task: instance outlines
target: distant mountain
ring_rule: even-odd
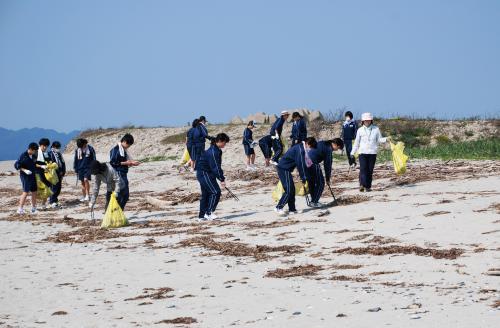
[[[69,141],[78,135],[80,131],[74,131],[67,133],[62,133],[51,129],[35,128],[15,130],[11,130],[0,127],[0,160],[12,160],[17,159],[20,154],[27,149],[28,144],[31,142],[38,142],[40,138],[47,137],[51,142],[56,140],[61,142],[63,149]]]

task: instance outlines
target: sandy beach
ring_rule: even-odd
[[[273,169],[260,167],[258,172],[246,172],[229,147],[224,156],[228,184],[241,200],[237,202],[224,194],[217,211],[221,221],[197,222],[199,186],[192,173],[179,171],[174,160],[145,163],[130,171],[131,199],[126,212],[131,224],[124,228],[106,231],[99,228],[103,205],[101,194],[95,220],[91,220],[88,208],[78,202],[79,190],[71,171],[65,180],[61,202],[64,209],[44,211],[35,216],[20,216],[15,213],[19,192],[19,177],[12,170],[12,162],[1,162],[0,263],[0,325],[7,327],[130,327],[153,326],[228,327],[330,327],[336,325],[344,327],[497,327],[499,318],[500,165],[499,161],[418,161],[410,163],[407,174],[398,178],[389,164],[377,164],[373,193],[357,192],[357,172],[348,173],[347,163],[334,163],[334,189],[340,206],[308,210],[303,197],[298,197],[298,207],[305,212],[285,219],[275,216],[271,191],[278,179]],[[326,189],[323,201],[328,202],[333,199]]]

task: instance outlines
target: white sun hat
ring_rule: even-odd
[[[281,115],[289,115],[289,112],[287,110],[283,110],[281,113]]]
[[[373,115],[370,113],[363,113],[361,117],[361,121],[366,121],[373,120]]]

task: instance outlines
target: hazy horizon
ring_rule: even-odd
[[[0,5],[0,107],[3,111],[1,126],[8,129],[39,127],[65,132],[101,127],[117,127],[129,124],[140,126],[180,126],[202,114],[212,122],[226,122],[236,115],[243,117],[256,112],[277,113],[283,109],[306,108],[327,113],[346,106],[358,116],[367,110],[378,116],[398,115],[452,119],[475,116],[498,117],[500,112],[500,41],[500,2],[487,0],[478,2],[459,0],[405,2],[396,0],[366,1],[268,1],[236,2],[227,0],[203,1],[123,1],[2,0]]]

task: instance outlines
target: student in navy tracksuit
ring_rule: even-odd
[[[40,146],[33,142],[29,144],[27,151],[21,154],[19,158],[14,165],[15,169],[20,171],[20,177],[23,191],[20,198],[19,203],[19,207],[17,211],[18,214],[23,214],[25,213],[23,208],[25,204],[28,193],[32,194],[31,195],[31,200],[32,206],[31,213],[34,214],[36,213],[36,200],[37,184],[35,174],[36,170],[37,170],[35,162],[36,162],[36,155]]]
[[[355,120],[353,120],[353,115],[351,111],[347,111],[345,114],[345,122],[343,122],[342,131],[342,138],[344,143],[347,156],[348,160],[349,166],[356,166],[356,162],[355,158],[351,154],[353,139],[355,141],[358,128],[357,124]]]
[[[259,139],[258,143],[261,150],[265,159],[265,166],[269,166],[272,155],[272,139],[270,135],[267,135]]]
[[[315,138],[311,137],[305,140],[305,142],[290,148],[280,160],[277,166],[278,175],[283,187],[285,191],[274,210],[281,216],[285,216],[285,213],[283,209],[286,204],[288,204],[289,212],[293,214],[299,213],[298,212],[295,205],[295,188],[292,173],[295,168],[297,168],[302,182],[304,185],[307,179],[306,172],[307,165],[306,162],[306,153],[311,149],[316,147],[316,142]],[[310,165],[312,165],[311,161]]]
[[[325,184],[325,178],[321,169],[320,163],[323,162],[327,185],[330,183],[333,159],[332,152],[344,147],[343,141],[339,138],[334,138],[336,139],[325,141],[318,141],[316,149],[311,150],[309,154],[313,164],[311,167],[307,168],[307,177],[310,196],[311,194],[311,207],[318,207],[323,206],[318,202],[323,192]]]
[[[132,135],[127,133],[121,139],[120,143],[111,149],[110,154],[110,164],[115,170],[119,176],[121,180],[121,188],[117,198],[120,207],[124,210],[125,206],[129,199],[129,183],[127,174],[128,174],[129,167],[138,166],[140,162],[131,159],[131,157],[127,151],[134,143],[134,139]]]
[[[211,145],[207,151],[205,151],[198,161],[197,174],[197,179],[200,184],[201,190],[199,220],[212,220],[217,219],[215,213],[221,194],[221,190],[217,182],[219,179],[222,187],[226,186],[224,174],[221,166],[222,164],[222,150],[229,141],[229,137],[224,133],[219,133],[213,140]]]
[[[194,170],[196,158],[192,157],[195,156],[195,152],[194,145],[195,145],[194,140],[196,130],[199,124],[199,119],[194,119],[192,123],[192,127],[188,130],[186,138],[186,147],[188,151],[190,158],[190,160],[188,164],[190,168],[192,171]]]
[[[292,128],[291,136],[292,146],[293,146],[303,141],[307,138],[307,129],[305,119],[301,116],[299,112],[294,112],[292,115],[292,121],[294,122]]]
[[[274,152],[274,156],[272,157],[271,164],[278,165],[279,160],[282,155],[283,149],[283,145],[281,140],[281,136],[284,124],[287,120],[289,116],[289,111],[282,111],[280,116],[273,124],[270,130],[270,135],[272,139],[272,147]]]
[[[253,134],[252,129],[256,128],[255,127],[254,121],[250,121],[245,129],[243,133],[243,138],[242,143],[244,147],[245,154],[247,158],[247,169],[252,170],[256,169],[255,164],[255,154],[254,147]]]
[[[200,116],[199,121],[197,128],[193,133],[193,151],[194,161],[197,161],[201,156],[205,150],[205,143],[207,139],[212,141],[212,137],[208,136],[208,131],[206,127],[207,121],[205,116]],[[196,165],[195,168],[196,170]]]
[[[82,202],[88,202],[90,199],[90,183],[91,179],[90,164],[96,159],[96,155],[95,151],[93,147],[89,145],[87,140],[82,138],[78,138],[76,143],[77,147],[74,154],[74,162],[73,166],[78,178],[81,183],[83,196],[80,200]]]
[[[58,167],[56,171],[58,178],[58,183],[51,188],[53,194],[52,195],[49,200],[50,205],[54,208],[59,206],[58,197],[60,195],[62,184],[62,180],[66,173],[66,165],[63,156],[61,152],[61,143],[58,141],[54,141],[51,146],[51,150],[49,154],[51,162],[56,163]]]

